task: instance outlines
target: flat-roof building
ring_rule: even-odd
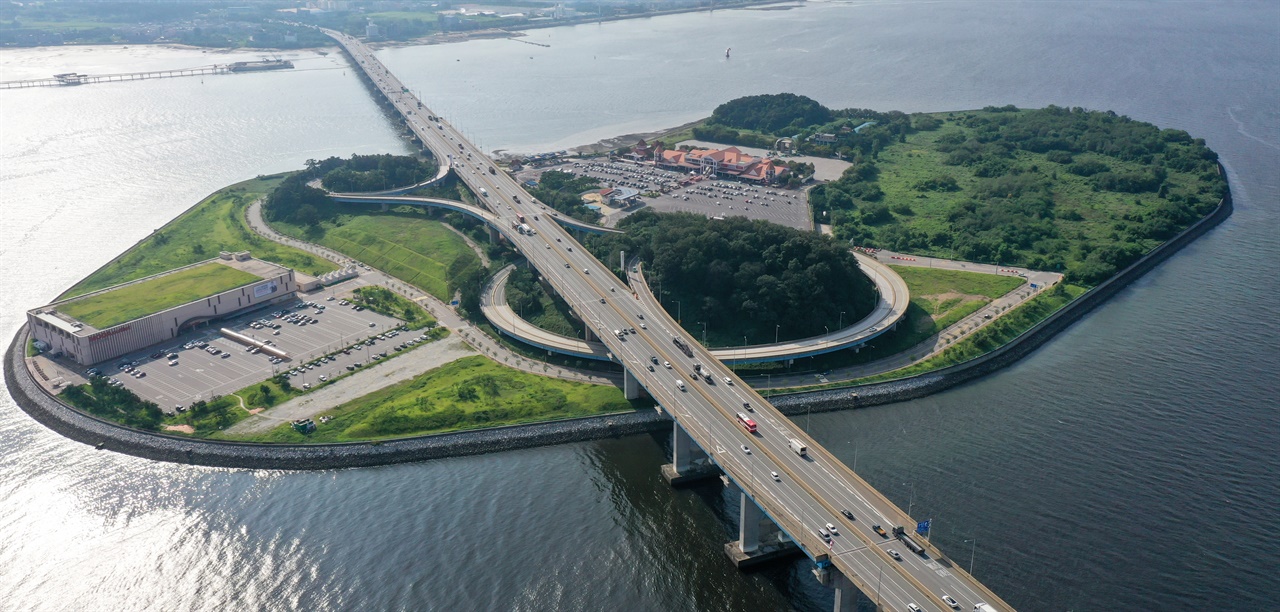
[[[293,270],[249,256],[248,252],[224,253],[215,258],[60,301],[28,311],[28,323],[33,339],[55,353],[59,352],[80,364],[88,366],[172,339],[192,327],[293,298],[300,289]],[[123,321],[119,321],[119,310],[135,311],[139,313]],[[174,304],[158,293],[177,295],[180,303]],[[75,312],[93,312],[93,316],[67,314],[63,309]],[[208,266],[225,266],[232,270],[222,270]]]

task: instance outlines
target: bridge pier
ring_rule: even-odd
[[[490,244],[497,244],[500,239],[500,234],[497,229],[491,226],[486,226],[489,238]]]
[[[801,550],[756,503],[752,498],[735,483],[726,477],[725,481],[726,487],[739,496],[740,513],[739,530],[739,539],[725,544],[724,549],[726,554],[738,569],[745,569],[766,562],[799,554]]]
[[[679,486],[714,477],[720,473],[720,469],[712,462],[706,453],[683,428],[677,421],[673,423],[672,463],[663,465],[661,469],[664,477],[671,486]]]
[[[833,567],[816,568],[812,571],[820,584],[833,588],[835,593],[833,612],[853,612],[856,608],[856,600],[859,589],[845,576],[838,570]],[[881,606],[878,600],[875,604],[875,610],[880,610]]]
[[[642,387],[629,369],[624,369],[624,398],[629,400],[641,398],[642,393]]]

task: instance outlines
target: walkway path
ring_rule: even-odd
[[[621,385],[621,374],[608,374],[545,363],[527,358],[510,350],[465,320],[451,307],[438,299],[379,270],[371,268],[361,272],[360,278],[369,284],[382,286],[419,303],[439,321],[440,325],[455,332],[474,349],[498,363],[540,375],[593,384],[616,386]],[[339,263],[350,262],[351,258],[321,246],[282,235],[268,227],[261,214],[261,199],[249,205],[245,214],[247,223],[253,231],[268,239],[313,253]]]
[[[811,372],[782,375],[743,377],[755,389],[777,389],[849,381],[885,373],[904,367],[940,353],[951,345],[994,321],[1013,308],[1062,280],[1062,274],[943,259],[913,256],[886,251],[877,251],[873,257],[881,263],[897,266],[925,267],[1010,276],[1021,276],[1028,281],[964,318],[907,350],[870,363],[837,369],[820,376]]]
[[[263,411],[237,423],[226,430],[227,434],[242,435],[266,432],[279,425],[298,419],[312,417],[319,413],[373,392],[412,378],[422,373],[474,353],[466,343],[457,337],[452,337],[416,347],[389,360],[378,362],[336,382]]]

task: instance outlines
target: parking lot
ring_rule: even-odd
[[[656,198],[638,196],[639,203],[660,212],[691,212],[712,217],[744,216],[753,219],[760,219],[799,229],[813,229],[806,192],[720,179],[707,179],[636,163],[584,160],[524,171],[516,175],[519,180],[537,180],[543,172],[555,170],[596,178],[606,187],[625,187],[635,189],[642,193],[654,191],[664,194]],[[607,218],[606,225],[611,226],[640,207],[630,209],[606,208],[601,211]]]
[[[292,384],[297,387],[316,384],[349,372],[345,366],[368,365],[395,351],[395,347],[421,333],[393,331],[402,321],[363,309],[357,311],[354,304],[340,305],[359,283],[347,282],[337,286],[211,324],[163,344],[96,365],[102,375],[115,379],[144,399],[154,401],[167,413],[194,401],[234,392],[283,372],[295,371]],[[219,332],[222,327],[284,351],[288,356],[280,361],[266,353],[226,337]],[[324,356],[336,352],[332,360],[316,361]],[[128,373],[120,366],[129,365]],[[387,340],[377,338],[381,333]]]

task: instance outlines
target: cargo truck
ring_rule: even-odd
[[[801,457],[807,456],[807,446],[797,439],[793,438],[789,440],[789,446],[791,450]]]
[[[926,556],[926,551],[924,547],[915,542],[905,531],[905,529],[901,526],[897,526],[893,528],[893,535],[898,539],[909,549],[914,553],[920,556]]]

